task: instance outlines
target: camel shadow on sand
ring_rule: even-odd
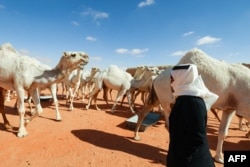
[[[113,150],[121,151],[144,159],[148,159],[151,163],[161,164],[165,165],[166,163],[166,150],[145,144],[140,142],[132,141],[133,139],[128,138],[114,134],[109,133],[101,131],[89,129],[84,129],[80,130],[72,130],[71,133],[72,133],[78,138],[84,142],[87,142],[98,147]]]

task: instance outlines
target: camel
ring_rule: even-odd
[[[136,113],[135,112],[131,104],[131,96],[130,91],[131,81],[133,78],[130,74],[120,69],[115,65],[110,65],[107,69],[102,71],[97,74],[96,75],[95,83],[93,91],[90,93],[89,97],[89,101],[86,107],[86,109],[88,109],[90,105],[93,98],[94,96],[94,101],[96,101],[96,99],[97,95],[102,88],[105,87],[108,89],[118,90],[117,95],[111,111],[113,113],[117,103],[121,98],[122,96],[126,94],[127,96],[130,107],[131,112],[134,113]],[[99,110],[100,110],[98,107],[96,108]],[[96,104],[95,104],[96,106],[98,105]],[[106,94],[108,93],[103,93]]]
[[[80,85],[81,77],[83,72],[83,68],[80,68],[73,70],[68,76],[64,78],[62,82],[63,82],[66,88],[67,94],[69,91],[69,99],[66,95],[66,102],[69,102],[70,103],[69,107],[69,111],[72,111],[74,109],[73,104],[74,98],[76,94],[78,91]]]
[[[134,78],[136,74],[136,71],[139,69],[137,68],[141,66],[136,66],[138,67],[131,67],[126,69],[126,72],[130,73]],[[169,65],[163,65],[159,66],[147,66],[151,68],[151,67],[154,68],[155,68],[155,67],[161,71],[165,70],[168,66]],[[144,66],[143,64],[142,66]]]
[[[132,99],[133,105],[137,96],[141,93],[141,99],[144,105],[145,103],[145,97],[150,90],[154,79],[155,79],[155,77],[159,75],[159,69],[156,67],[139,66],[136,71],[135,74],[134,78],[131,82],[131,86],[130,90],[132,93]],[[134,96],[134,92],[137,91],[137,92]]]
[[[15,90],[17,94],[18,105],[17,106],[19,114],[19,127],[17,135],[19,137],[23,137],[28,135],[28,132],[26,130],[26,125],[34,118],[42,112],[42,108],[40,102],[38,88],[43,87],[47,87],[55,83],[59,83],[67,75],[74,69],[81,68],[88,63],[89,58],[87,54],[83,52],[63,52],[59,62],[56,67],[50,70],[44,70],[41,65],[38,61],[30,57],[22,55],[15,50],[11,45],[12,44],[7,43],[2,45],[0,49],[0,87],[6,90]],[[25,90],[32,96],[33,101],[35,105],[35,110],[34,115],[27,119],[24,118],[25,114],[25,109],[24,100]],[[8,121],[4,120],[4,125],[8,124]],[[5,115],[4,110],[2,115]]]
[[[222,110],[222,116],[220,125],[219,130],[217,146],[216,150],[215,161],[222,163],[224,162],[222,151],[223,142],[228,132],[228,128],[235,112],[239,115],[245,118],[249,121],[250,119],[250,102],[249,104],[250,84],[249,82],[250,78],[249,69],[241,64],[231,64],[221,61],[215,59],[209,56],[201,50],[197,49],[193,49],[185,54],[185,56],[180,60],[178,64],[192,63],[197,65],[198,70],[202,77],[207,88],[219,96],[218,100],[216,102],[212,107],[213,108]],[[174,98],[171,92],[170,81],[170,75],[171,67],[160,74],[155,80],[152,88],[146,105],[141,112],[139,116],[138,121],[135,132],[135,139],[138,140],[140,139],[138,132],[140,124],[149,111],[150,107],[158,104],[162,104],[164,111],[166,122],[166,127],[168,127],[168,118],[170,110],[170,106],[174,103]],[[249,137],[250,135],[250,130],[246,136]]]
[[[80,97],[80,92],[82,96],[82,101],[83,101],[85,100],[86,92],[89,87],[88,81],[90,77],[90,71],[86,70],[83,70],[82,74],[80,78],[80,83],[79,88],[77,94],[76,98],[77,97],[78,100]]]
[[[99,93],[103,87],[103,85],[99,86],[101,85],[97,85],[95,84],[99,84],[98,77],[101,75],[102,71],[98,68],[96,67],[92,67],[91,70],[90,75],[87,80],[87,83],[89,87],[89,92],[86,96],[90,99],[88,99],[88,104],[86,106],[87,111],[92,103],[92,99],[93,101],[94,99],[95,107],[98,111],[102,110],[97,106],[96,99],[97,101],[97,97]],[[107,96],[106,90],[105,93],[103,94],[104,99],[108,105],[108,101],[106,94]],[[95,87],[99,87],[99,89],[95,91],[94,92]],[[103,89],[105,90],[107,89]]]
[[[49,89],[50,92],[52,96],[54,104],[55,104],[56,121],[60,121],[62,120],[60,112],[58,107],[57,90],[57,83],[54,83],[48,86],[39,86],[39,95],[42,90]],[[36,62],[42,70],[52,70],[50,69],[52,68],[47,65],[41,63],[34,59],[34,62]],[[30,110],[33,114],[34,112],[34,110],[33,112],[31,102],[32,98],[31,96],[28,92],[27,102],[29,103]],[[17,108],[17,100],[19,99],[16,99],[15,108]]]

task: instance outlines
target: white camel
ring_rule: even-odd
[[[103,87],[107,87],[105,88],[115,90],[119,91],[117,93],[116,99],[111,110],[111,112],[114,112],[114,110],[118,101],[126,94],[127,96],[131,112],[135,113],[135,112],[131,104],[131,95],[129,90],[131,85],[131,80],[134,78],[128,73],[120,69],[115,65],[110,65],[107,69],[102,71],[98,73],[96,79],[95,78],[95,83],[93,91],[90,94],[88,105],[87,104],[86,109],[88,109],[90,105],[93,98],[94,96],[94,101],[95,100],[98,93]]]
[[[219,95],[219,97],[215,104],[211,107],[223,110],[222,117],[219,129],[218,140],[216,151],[215,159],[217,162],[224,163],[222,149],[224,139],[228,132],[228,128],[236,109],[236,114],[242,116],[249,121],[250,117],[250,105],[249,101],[250,87],[250,78],[249,69],[241,64],[230,64],[225,62],[219,61],[207,55],[199,49],[194,49],[188,52],[187,52],[185,56],[180,60],[178,64],[192,63],[197,65],[198,70],[202,77],[206,86],[207,86],[209,90]],[[163,107],[165,115],[166,121],[166,126],[168,126],[168,118],[171,104],[175,102],[171,92],[170,83],[170,74],[171,68],[164,71],[156,78],[150,93],[149,100],[148,98],[147,104],[140,114],[135,132],[135,139],[140,139],[138,133],[138,129],[143,119],[149,111],[148,110],[150,107],[160,103]],[[249,137],[250,133],[249,131],[246,137]]]
[[[42,108],[40,102],[38,88],[41,87],[47,87],[52,84],[56,83],[61,82],[61,80],[73,70],[87,64],[89,58],[87,54],[83,52],[64,52],[57,66],[50,70],[45,70],[33,59],[27,56],[20,55],[10,44],[3,44],[0,49],[0,87],[1,87],[7,90],[15,90],[17,93],[18,104],[17,106],[20,120],[19,124],[18,137],[23,137],[27,135],[26,126],[34,117],[42,112]],[[24,101],[25,91],[28,91],[31,96],[35,105],[35,114],[31,118],[27,119],[24,118],[25,114],[25,108]],[[4,120],[4,124],[8,126],[8,121]],[[5,115],[4,110],[2,115]]]
[[[86,93],[87,95],[87,90],[89,87],[88,81],[90,77],[90,73],[91,74],[89,70],[83,70],[82,74],[80,78],[80,83],[79,88],[77,94],[77,99],[80,99],[80,93],[82,96],[82,101],[86,100],[85,99]]]
[[[77,95],[75,94],[79,92],[78,91],[80,84],[83,71],[83,68],[79,68],[74,70],[68,75],[68,76],[64,78],[62,82],[64,83],[66,90],[66,104],[67,102],[71,103],[69,105],[69,111],[72,111],[74,108],[73,104],[75,96]]]

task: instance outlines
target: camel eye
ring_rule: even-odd
[[[70,55],[73,57],[73,58],[77,56],[76,55],[75,53],[73,54]]]

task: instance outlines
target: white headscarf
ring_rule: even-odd
[[[187,95],[202,97],[206,105],[207,110],[210,110],[211,107],[215,102],[218,98],[218,95],[215,94],[209,91],[205,85],[201,77],[198,73],[197,66],[193,64],[183,64],[173,67],[173,68],[171,72],[171,76],[172,76],[174,80],[171,84],[172,87],[174,91],[173,94],[176,98],[177,97],[181,95]]]

